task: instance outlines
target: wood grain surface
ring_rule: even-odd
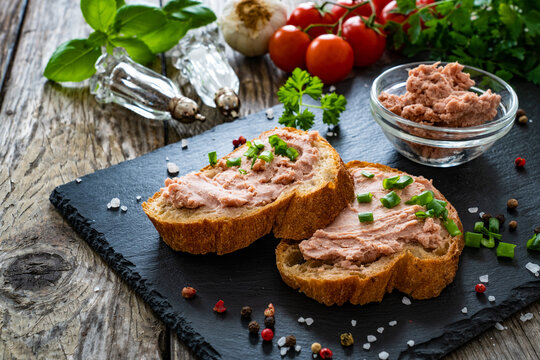
[[[184,136],[200,132],[224,120],[211,109],[202,108],[209,121],[196,127],[174,126],[169,129],[164,123],[147,121],[115,105],[99,105],[89,93],[85,83],[60,85],[47,82],[42,73],[48,58],[60,43],[78,36],[86,36],[90,31],[80,13],[78,1],[68,0],[0,1],[0,203],[0,358],[33,359],[89,358],[98,359],[195,359],[181,342],[156,318],[145,304],[71,229],[49,203],[48,196],[54,187],[88,173],[146,153]],[[523,323],[517,314],[502,323],[509,328],[504,331],[490,330],[449,355],[447,359],[540,359],[540,302],[521,311],[535,314],[534,320]],[[286,75],[274,68],[268,56],[250,60],[229,50],[228,55],[241,80],[242,116],[277,103],[276,92]],[[163,70],[157,60],[154,68],[177,80],[178,71],[172,67],[169,55]],[[208,4],[219,14],[224,2],[220,0],[207,0]],[[301,0],[285,0],[285,4],[290,8]],[[194,93],[188,86],[182,89],[188,96]]]

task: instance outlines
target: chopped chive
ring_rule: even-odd
[[[254,156],[256,157],[253,157],[251,165],[251,169],[253,169],[253,167],[258,157]]]
[[[411,197],[412,198],[405,203],[408,205],[412,205],[416,204],[419,205],[424,206],[429,203],[434,199],[434,193],[430,190],[428,190],[423,192],[418,195]]]
[[[256,157],[257,153],[258,155],[259,150],[258,148],[251,146],[250,146],[246,152],[244,154],[245,157],[251,158]]]
[[[359,213],[358,216],[360,222],[371,222],[374,220],[372,212],[365,212],[363,213]]]
[[[214,150],[213,152],[208,153],[208,157],[210,165],[214,166],[217,162],[217,154]]]
[[[481,232],[485,229],[484,224],[482,221],[477,221],[479,222],[475,222],[474,228],[474,232],[479,233],[483,233]]]
[[[493,236],[495,239],[500,240],[502,239],[502,235],[498,233],[491,232],[487,229],[484,227],[485,228],[481,229],[481,233],[487,236]]]
[[[399,176],[400,175],[392,177],[383,179],[383,188],[386,189],[391,189],[393,188],[395,183],[398,181],[399,177]]]
[[[514,257],[514,250],[516,246],[517,245],[503,242],[499,242],[499,244],[496,250],[496,255],[499,257],[505,257],[513,259]]]
[[[371,202],[373,196],[371,192],[367,192],[369,193],[362,193],[357,195],[357,201],[360,203],[367,203]]]
[[[271,162],[274,158],[274,156],[272,152],[268,150],[264,150],[258,157],[266,162]]]
[[[428,217],[434,217],[434,213],[433,209],[430,209],[430,210],[423,212],[425,211],[419,211],[415,213],[415,215],[417,218],[424,219]]]
[[[259,149],[262,149],[266,146],[260,141],[262,140],[257,139],[253,141],[253,146]]]
[[[381,204],[387,208],[392,208],[399,204],[401,200],[399,196],[393,191],[387,194],[387,195],[380,199]]]
[[[458,227],[453,220],[454,219],[446,219],[448,220],[444,221],[444,225],[451,236],[458,236],[462,234]]]
[[[488,238],[483,237],[481,241],[481,243],[484,247],[489,248],[494,248],[495,246],[495,240],[493,236],[489,235]]]
[[[465,235],[465,246],[479,248],[481,243],[482,237],[483,239],[482,234],[470,232],[466,232]]]
[[[445,220],[448,212],[446,208],[445,209],[446,203],[446,202],[441,200],[435,199],[432,200],[432,201],[425,205],[428,210],[433,208],[435,217],[443,217]]]
[[[295,161],[299,153],[298,152],[295,148],[289,147],[286,151],[286,155],[291,161]]]
[[[373,178],[375,175],[372,173],[370,173],[366,171],[361,171],[361,175],[362,175],[367,178]]]
[[[403,177],[402,175],[396,183],[395,181],[394,187],[399,189],[403,189],[407,186],[413,183],[414,181],[411,176],[405,175]]]
[[[239,157],[235,157],[233,158],[228,158],[226,161],[226,163],[227,167],[240,166],[241,164],[241,158]]]
[[[499,229],[500,224],[498,219],[493,217],[492,216],[489,220],[489,231],[494,233],[498,233],[500,232]]]
[[[238,172],[242,174],[246,174],[248,172],[245,170],[240,168],[239,170],[238,168]]]
[[[526,248],[530,250],[533,250],[540,251],[540,233],[535,233],[532,238],[527,241]]]

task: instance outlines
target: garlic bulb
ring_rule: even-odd
[[[287,20],[287,12],[285,7],[279,0],[231,0],[225,5],[219,21],[221,31],[226,42],[234,49],[246,56],[257,56],[265,54],[268,49],[268,43],[270,38],[276,30],[285,25]]]

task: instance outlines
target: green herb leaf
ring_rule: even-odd
[[[105,32],[109,29],[109,27],[113,22],[115,15],[117,5],[115,0],[81,0],[80,5],[81,11],[86,22],[95,30],[99,30]]]
[[[95,31],[89,35],[88,40],[89,43],[96,47],[105,45],[107,41],[107,35],[104,33],[100,31]]]
[[[409,17],[408,22],[410,24],[410,28],[408,30],[408,34],[412,43],[415,44],[419,41],[421,31],[420,14],[418,13],[414,13],[416,14],[413,14]]]
[[[303,130],[307,130],[311,128],[313,126],[314,122],[315,115],[310,111],[307,109],[303,109],[305,110],[297,115],[296,123],[297,127],[301,128]]]
[[[141,36],[160,28],[166,23],[166,17],[161,9],[154,7],[142,5],[126,5],[117,10],[114,26],[117,32],[125,36]]]
[[[48,62],[44,71],[44,76],[50,80],[59,82],[66,81],[73,81],[75,82],[84,80],[92,76],[96,72],[95,63],[101,54],[100,48],[91,43],[88,39],[74,39],[60,45],[55,51]]]
[[[208,154],[209,163],[211,166],[215,166],[213,165],[217,164],[217,155],[216,151],[214,151],[209,153]]]
[[[115,0],[116,2],[116,8],[118,9],[123,6],[125,5],[125,1],[123,0]]]
[[[116,47],[121,47],[125,49],[133,60],[144,65],[152,62],[155,58],[155,56],[146,44],[142,40],[135,38],[130,38],[116,37],[109,40]]]
[[[289,127],[296,127],[296,117],[292,110],[288,109],[285,109],[278,122],[283,125]]]
[[[172,20],[167,20],[163,25],[151,32],[138,37],[145,42],[153,53],[159,53],[164,52],[174,47],[190,28],[189,23]]]
[[[321,105],[323,108],[323,123],[330,125],[337,125],[339,122],[340,116],[343,111],[345,111],[347,102],[346,98],[342,95],[338,95],[335,93],[330,93],[332,94],[327,94],[321,98]]]
[[[210,9],[202,5],[201,1],[189,0],[172,0],[164,6],[163,10],[170,16],[181,21],[185,21],[190,23],[190,27],[194,28],[206,25],[216,20],[216,14]]]
[[[398,6],[397,11],[398,12],[405,15],[416,9],[416,1],[414,0],[396,0]]]

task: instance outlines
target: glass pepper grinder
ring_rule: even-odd
[[[227,60],[224,44],[219,42],[220,34],[216,24],[211,24],[204,27],[190,30],[181,40],[173,53],[173,65],[181,71],[181,76],[185,82],[189,81],[201,99],[207,106],[216,107],[224,115],[229,118],[234,119],[239,116],[240,101],[238,97],[239,85],[239,79]]]
[[[122,48],[115,48],[112,54],[104,53],[96,62],[96,72],[90,80],[90,90],[99,103],[116,103],[146,118],[158,120],[165,120],[174,119],[184,123],[191,123],[195,121],[204,121],[205,117],[199,113],[199,108],[196,102],[182,95],[178,89],[172,81],[156,72],[133,61]]]

